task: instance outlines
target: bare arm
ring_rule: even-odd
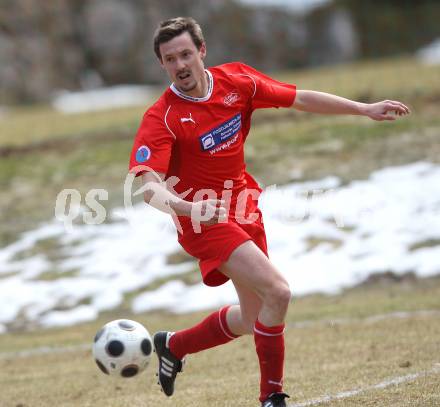
[[[173,215],[191,217],[202,224],[208,225],[215,224],[226,216],[226,211],[223,201],[215,199],[207,199],[202,201],[194,202],[186,201],[168,189],[165,180],[165,174],[151,171],[142,175],[144,201],[148,204],[161,211]]]
[[[329,114],[338,114],[359,115],[366,116],[374,120],[382,121],[383,120],[395,120],[397,115],[405,115],[410,113],[409,108],[402,103],[397,101],[387,100],[376,103],[367,104],[358,102],[328,93],[306,90],[298,90],[296,96],[293,107],[298,110],[314,113]]]
[[[167,213],[173,214],[174,213],[179,216],[190,216],[191,212],[191,202],[184,200],[170,192],[166,187],[165,180],[165,173],[149,172],[142,174],[142,183],[144,191],[143,193],[144,197],[144,201],[157,209]]]

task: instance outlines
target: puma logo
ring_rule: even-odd
[[[190,113],[189,117],[183,117],[180,119],[182,123],[188,122],[192,122],[192,123],[196,124],[192,117],[192,114]]]

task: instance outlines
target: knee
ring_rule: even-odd
[[[289,284],[285,282],[279,286],[277,290],[277,295],[281,305],[286,307],[287,308],[291,300],[292,296],[291,290]]]
[[[273,304],[276,308],[283,309],[287,309],[289,304],[291,300],[292,295],[291,290],[287,281],[280,281],[270,286],[266,291],[265,298],[265,303]]]

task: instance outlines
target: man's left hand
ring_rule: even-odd
[[[391,120],[395,120],[397,116],[401,116],[409,114],[410,112],[409,108],[401,102],[390,100],[383,100],[385,101],[365,105],[364,111],[364,115],[369,117],[374,120],[378,121]]]

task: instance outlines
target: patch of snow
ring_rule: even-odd
[[[429,44],[417,51],[416,55],[420,61],[421,61],[426,64],[432,65],[436,65],[440,64],[440,38],[438,38],[431,43]]]
[[[63,91],[53,98],[52,105],[58,111],[68,114],[104,110],[131,106],[144,105],[147,103],[153,92],[153,88],[149,86],[131,85],[121,85],[117,86],[84,91],[71,92]]]
[[[261,196],[260,205],[263,212],[271,260],[290,282],[294,296],[318,292],[333,294],[363,281],[372,273],[391,271],[401,274],[411,271],[422,278],[440,273],[440,246],[429,243],[440,239],[440,165],[421,162],[404,166],[387,168],[374,172],[367,180],[356,180],[344,186],[335,176],[309,182],[294,183],[279,187],[268,187]],[[127,212],[122,208],[112,212],[112,222],[99,225],[75,225],[68,234],[61,223],[55,220],[23,235],[14,243],[0,249],[0,332],[19,316],[42,326],[56,326],[72,324],[93,319],[102,311],[113,309],[121,304],[125,294],[138,291],[159,279],[167,278],[171,280],[154,290],[141,293],[132,300],[132,308],[136,312],[164,309],[179,313],[218,307],[238,300],[231,282],[216,288],[205,287],[202,283],[186,286],[177,276],[191,270],[196,263],[168,264],[168,256],[181,250],[176,238],[175,228],[170,217],[144,204],[139,204]],[[53,260],[34,249],[47,239],[55,240],[62,255],[61,259]],[[40,274],[57,270],[60,278],[52,280],[38,280]]]

